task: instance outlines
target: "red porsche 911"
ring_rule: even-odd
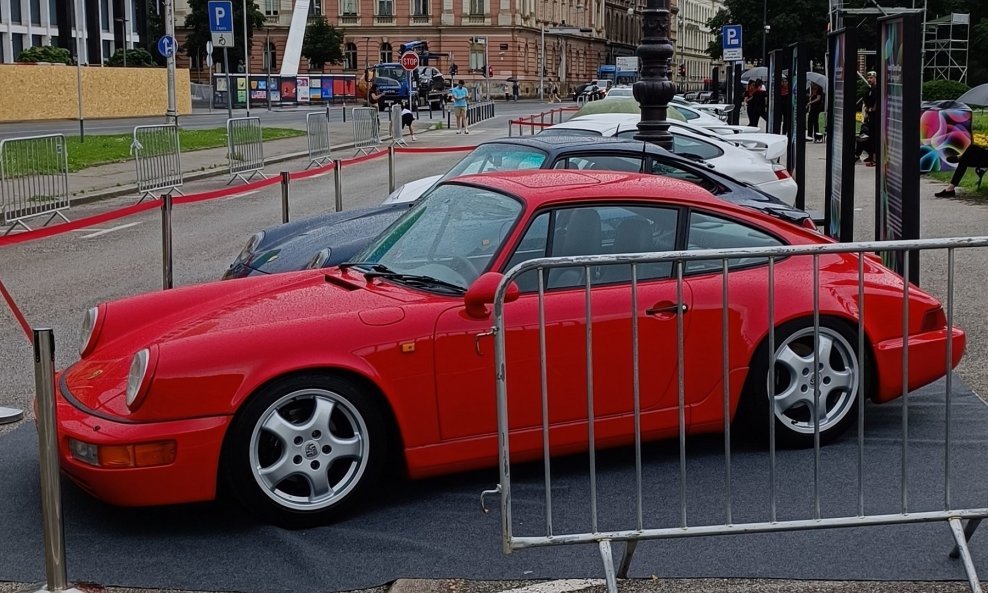
[[[387,229],[355,261],[329,270],[315,270],[192,286],[102,303],[85,314],[80,360],[59,375],[57,405],[61,460],[63,471],[95,497],[118,506],[160,505],[213,499],[226,486],[253,512],[281,524],[315,524],[337,516],[375,485],[388,461],[398,459],[412,478],[496,465],[497,451],[493,342],[480,336],[492,328],[491,305],[502,274],[520,262],[539,257],[828,243],[818,233],[715,198],[695,185],[660,177],[625,173],[552,170],[461,177],[439,186]],[[903,279],[869,258],[864,258],[865,368],[858,368],[858,256],[819,255],[819,335],[813,324],[813,258],[785,257],[775,262],[775,315],[768,320],[766,259],[729,259],[729,375],[732,419],[739,424],[746,410],[774,412],[777,438],[797,447],[813,443],[816,423],[824,441],[837,437],[856,416],[859,397],[883,402],[944,376],[947,339],[953,340],[953,366],[964,352],[965,333],[948,327],[939,301],[914,287],[908,292],[909,385],[903,385]],[[633,442],[630,267],[613,265],[554,269],[544,275],[550,426],[569,426],[551,433],[553,454],[586,449],[585,285],[591,283],[597,442],[610,446]],[[655,439],[678,434],[677,281],[670,263],[638,265],[637,290],[643,435]],[[682,291],[687,429],[692,433],[720,431],[723,425],[721,369],[722,263],[698,261],[684,264]],[[526,432],[541,426],[537,276],[520,275],[506,305],[511,429]],[[541,440],[512,439],[512,459],[540,458]],[[767,335],[774,326],[776,367],[768,370]],[[817,384],[821,403],[811,414]]]

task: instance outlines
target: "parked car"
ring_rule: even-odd
[[[562,136],[538,136],[523,138],[505,138],[484,143],[463,158],[444,175],[424,178],[399,187],[386,199],[381,207],[313,216],[260,231],[253,234],[224,275],[225,280],[263,273],[273,273],[330,266],[346,261],[388,226],[408,207],[407,203],[418,198],[441,179],[448,179],[467,174],[542,168],[610,169],[633,172],[650,172],[694,182],[721,199],[764,210],[776,216],[812,228],[816,228],[809,215],[753,187],[720,174],[704,164],[666,151],[654,145],[615,138],[577,138]]]
[[[789,204],[794,203],[798,187],[784,166],[769,159],[755,150],[750,150],[733,141],[735,137],[703,133],[685,123],[669,120],[670,128],[674,143],[673,151],[677,154],[706,162],[720,173],[749,184]],[[536,137],[558,135],[562,136],[583,135],[587,137],[632,137],[638,133],[637,126],[640,116],[636,114],[597,114],[574,118],[541,131]]]
[[[714,197],[693,183],[634,173],[555,170],[508,172],[448,179],[422,198],[350,264],[336,268],[189,286],[102,303],[85,313],[80,358],[57,376],[57,443],[62,472],[97,499],[123,507],[211,501],[222,487],[260,517],[285,525],[311,525],[342,516],[369,494],[392,461],[414,478],[493,466],[497,463],[494,349],[476,337],[491,328],[491,303],[506,270],[530,258],[730,247],[826,244],[830,238]],[[722,430],[724,419],[772,418],[779,442],[799,446],[837,438],[854,420],[861,396],[884,403],[947,373],[946,345],[952,339],[953,367],[964,353],[965,332],[947,327],[941,303],[915,286],[907,290],[908,336],[903,337],[902,277],[865,257],[863,303],[859,303],[857,255],[821,255],[815,272],[808,257],[779,258],[774,267],[775,310],[771,323],[766,314],[767,261],[759,256],[730,260],[730,330],[722,329],[723,283],[719,261],[688,264],[680,287],[668,264],[641,265],[636,278],[641,311],[629,316],[630,273],[627,266],[575,266],[545,273],[546,333],[552,455],[587,449],[587,400],[572,395],[584,392],[586,273],[592,274],[590,322],[607,331],[593,337],[630,336],[632,319],[640,319],[640,352],[675,350],[678,327],[684,332],[686,429],[692,434]],[[537,274],[530,272],[508,289],[505,308],[511,395],[509,429],[514,433],[541,427],[539,341]],[[608,391],[594,406],[602,430],[599,447],[634,443],[631,340],[613,339],[593,352],[592,377]],[[649,356],[648,372],[640,374],[641,435],[648,440],[678,434],[676,356]],[[729,407],[722,404],[719,371],[710,372],[711,337],[726,331],[729,342]],[[540,459],[542,440],[511,437],[513,459]],[[679,314],[648,313],[655,303],[679,303],[689,311],[684,325]],[[865,352],[859,358],[856,313],[864,307]],[[819,287],[819,333],[815,332],[812,286]],[[774,335],[776,368],[768,368],[768,334]],[[769,421],[740,427],[768,434]],[[807,393],[805,372],[822,377]],[[907,339],[910,365],[901,367]],[[777,397],[766,397],[771,380]]]

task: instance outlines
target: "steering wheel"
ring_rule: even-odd
[[[475,279],[480,275],[480,271],[472,261],[464,257],[456,255],[452,255],[450,258],[449,267],[461,275],[465,281]]]

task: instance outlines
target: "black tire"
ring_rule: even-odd
[[[768,337],[764,339],[753,356],[736,417],[736,425],[742,432],[768,444],[770,435],[769,424],[770,404],[777,446],[797,448],[805,448],[814,446],[815,419],[812,410],[817,376],[813,372],[813,319],[801,319],[786,323],[776,329],[776,370],[769,376]],[[856,421],[860,399],[866,392],[861,383],[862,374],[858,364],[857,337],[847,324],[838,320],[820,319],[820,342],[829,354],[829,358],[818,346],[820,401],[823,405],[819,428],[821,445],[833,441]],[[769,380],[774,381],[775,400],[769,402]]]
[[[228,487],[247,509],[264,520],[289,528],[307,527],[323,524],[341,516],[356,502],[364,498],[379,481],[385,468],[389,448],[387,424],[379,399],[352,380],[331,375],[307,374],[287,377],[273,382],[258,390],[239,410],[233,421],[224,444],[222,472]]]

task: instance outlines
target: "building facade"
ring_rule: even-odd
[[[720,80],[724,80],[723,62],[714,62],[707,52],[709,45],[714,39],[707,24],[724,6],[723,0],[674,0],[674,4],[678,10],[674,13],[672,25],[676,32],[676,52],[673,62],[674,79],[681,88],[687,90],[695,90],[702,89],[705,81],[711,80],[714,67],[720,68]]]

